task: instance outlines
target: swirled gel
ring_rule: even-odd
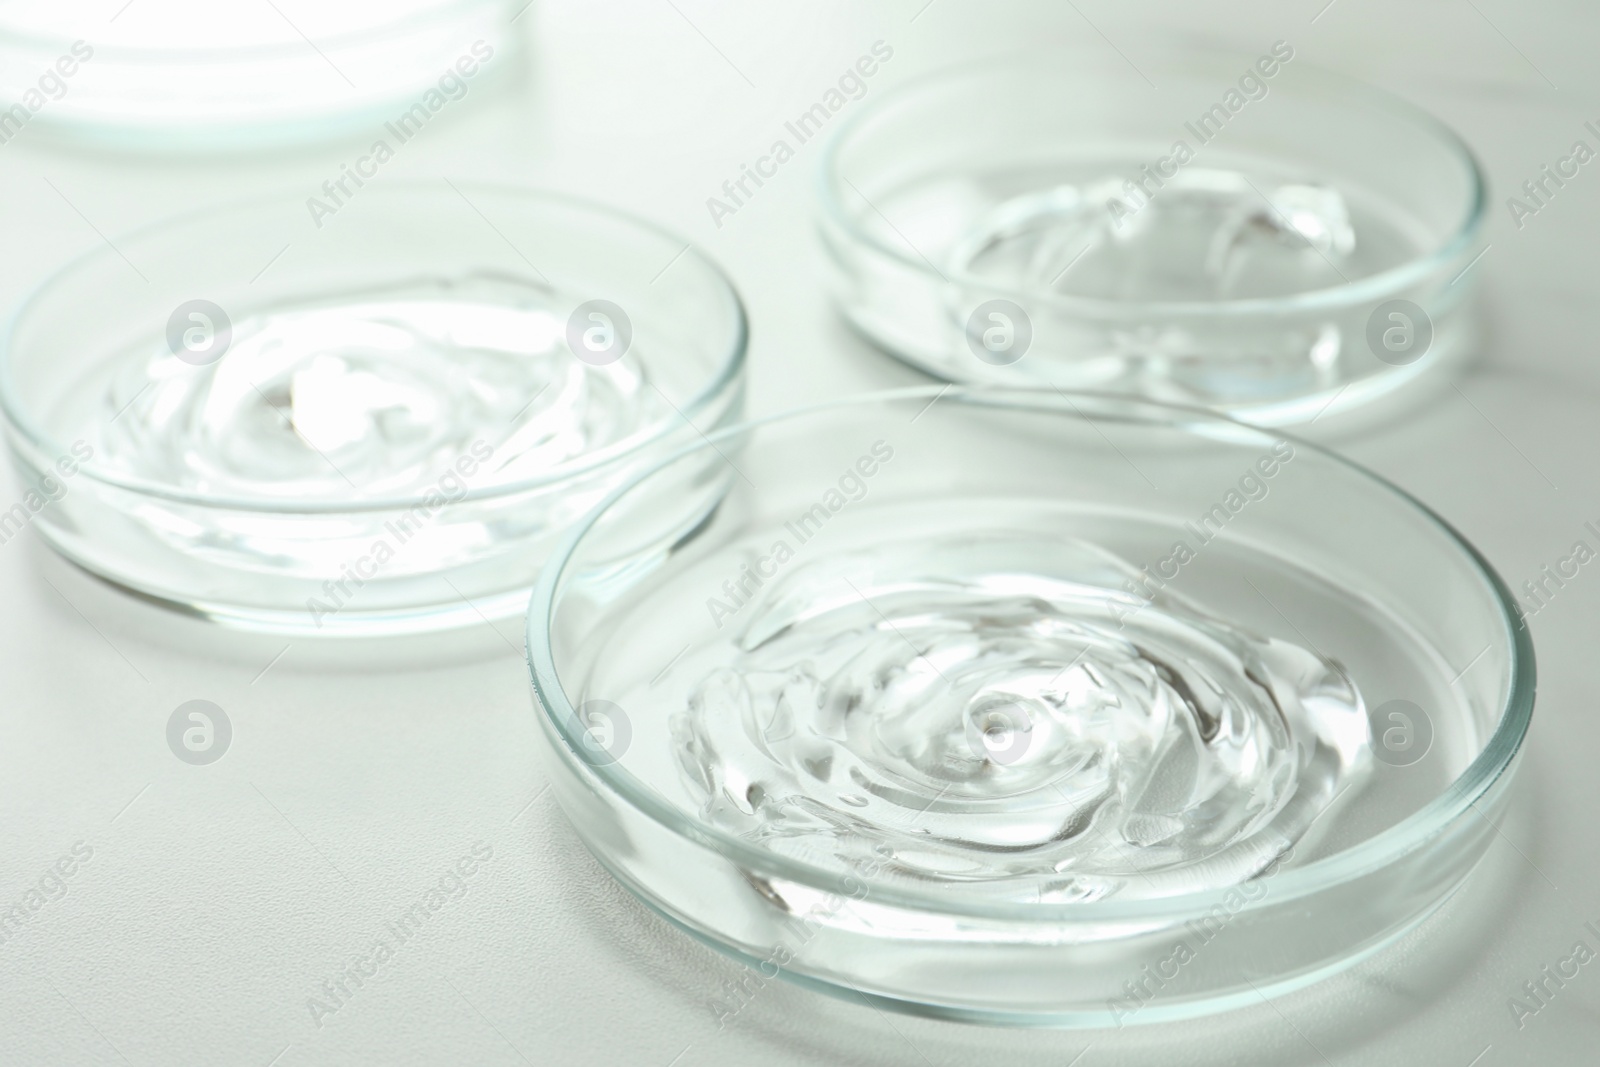
[[[1340,284],[1350,272],[1367,273],[1377,264],[1405,258],[1405,243],[1378,219],[1361,218],[1361,248],[1348,204],[1336,189],[1316,184],[1275,182],[1236,171],[1197,167],[1179,172],[1158,188],[1113,178],[1034,190],[998,203],[950,251],[952,266],[1032,292],[1091,296],[1114,300],[1216,300],[1281,296]]]
[[[781,853],[843,868],[886,861],[897,876],[963,883],[966,891],[1003,899],[1060,901],[1157,896],[1241,883],[1278,858],[1368,762],[1368,728],[1361,696],[1339,665],[1308,648],[1236,627],[1167,590],[1147,590],[1134,567],[1088,543],[1008,534],[966,535],[916,547],[819,557],[778,576],[725,634],[732,652],[697,684],[671,725],[678,764],[708,821]]]
[[[474,484],[506,483],[541,475],[641,433],[670,411],[632,352],[602,367],[576,359],[567,346],[565,309],[575,302],[533,286],[484,275],[387,291],[273,306],[233,322],[227,350],[210,364],[195,366],[174,357],[162,341],[119,355],[74,398],[89,407],[80,418],[100,460],[110,469],[165,486],[215,495],[303,502],[404,495],[429,490],[475,443],[493,448],[493,461]]]

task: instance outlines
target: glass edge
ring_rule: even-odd
[[[1509,642],[1511,678],[1506,703],[1482,752],[1431,801],[1398,823],[1348,849],[1275,875],[1273,895],[1244,907],[1249,911],[1302,898],[1355,880],[1398,861],[1465,816],[1469,808],[1499,782],[1519,751],[1531,721],[1536,681],[1533,646],[1508,587],[1482,554],[1439,514],[1385,477],[1319,444],[1270,428],[1255,426],[1203,408],[1182,406],[1119,394],[1069,391],[1068,396],[1136,405],[1222,423],[1269,438],[1289,440],[1376,484],[1419,513],[1465,553],[1499,609]],[[541,571],[532,594],[525,627],[526,658],[539,708],[563,743],[558,756],[583,779],[600,782],[609,793],[672,833],[713,849],[733,863],[825,891],[848,892],[847,876],[781,857],[690,818],[660,799],[631,774],[618,781],[608,771],[580,759],[566,724],[575,711],[556,677],[548,627],[566,566],[581,540],[604,513],[634,487],[687,456],[766,425],[830,409],[943,397],[951,391],[968,400],[983,394],[1049,401],[1050,395],[1016,386],[912,386],[804,405],[731,426],[677,452],[620,485],[566,533]],[[874,902],[901,908],[991,921],[1028,923],[1133,921],[1177,922],[1223,902],[1229,888],[1143,900],[1039,904],[1022,907],[988,906],[875,887]]]
[[[482,8],[488,12],[501,7],[507,14],[511,13],[513,0],[454,0],[454,2],[415,12],[401,20],[384,24],[377,29],[385,35],[412,31],[471,8]],[[193,58],[192,50],[96,44],[96,52],[103,50],[113,57],[126,58],[139,57],[162,62]],[[250,45],[217,49],[211,57],[247,59],[284,53],[301,53],[305,42],[297,40],[270,45]],[[0,26],[0,48],[11,41],[26,47],[53,50],[73,43],[75,39],[63,36],[48,36],[13,30]],[[334,50],[350,44],[367,44],[373,41],[372,29],[350,31],[321,40],[319,47],[325,50]]]
[[[675,413],[664,417],[650,433],[625,447],[599,451],[584,461],[561,468],[560,473],[467,491],[455,504],[496,499],[554,485],[589,474],[649,446],[677,427],[676,414],[687,417],[701,411],[738,382],[746,367],[750,332],[747,308],[730,275],[704,249],[649,220],[598,201],[551,190],[512,184],[464,181],[457,184],[479,192],[510,195],[574,207],[633,226],[685,250],[679,256],[695,259],[718,285],[728,305],[732,338],[714,376]],[[75,272],[117,253],[106,245],[94,245],[57,268],[21,296],[0,319],[0,410],[12,430],[45,455],[64,456],[71,450],[41,430],[22,410],[13,379],[12,341],[18,324],[37,299]],[[186,492],[135,479],[110,476],[86,464],[79,471],[93,480],[132,493],[184,505],[262,514],[355,514],[407,509],[421,505],[424,495],[355,501],[291,503],[276,507],[273,501]],[[290,203],[285,193],[279,192],[238,200],[231,200],[158,219],[118,235],[118,248],[175,227],[192,225],[212,216],[242,214],[255,206]],[[407,178],[383,186],[378,196],[429,191],[434,181]]]
[[[943,285],[980,290],[1095,318],[1160,315],[1229,318],[1360,305],[1439,273],[1477,246],[1487,219],[1488,185],[1480,160],[1458,132],[1429,111],[1382,87],[1309,63],[1298,68],[1359,93],[1366,93],[1432,132],[1440,143],[1452,149],[1469,181],[1469,202],[1460,223],[1435,250],[1382,272],[1336,286],[1279,297],[1218,301],[1117,302],[1087,297],[1044,295],[959,272],[938,276],[922,261],[863,231],[837,195],[834,164],[845,142],[862,126],[886,108],[952,78],[1000,70],[997,56],[920,74],[892,87],[831,132],[813,169],[813,186],[825,222],[837,226],[853,245]],[[1031,49],[1008,54],[1007,58],[1043,63],[1049,54]],[[1200,49],[1189,53],[1214,57],[1233,54],[1223,50]]]

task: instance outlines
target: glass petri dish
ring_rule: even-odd
[[[367,128],[394,147],[515,62],[514,20],[524,5],[506,0],[350,0],[332,5],[293,0],[261,5],[225,5],[196,0],[99,0],[73,5],[42,5],[21,0],[0,0],[0,144],[30,127],[138,151],[240,149],[334,136]]]
[[[1502,582],[1458,533],[1404,492],[1326,450],[1218,415],[1115,395],[947,385],[864,396],[726,429],[638,477],[569,531],[535,588],[526,633],[541,736],[554,791],[586,845],[623,885],[669,920],[762,973],[907,1012],[1014,1025],[1117,1026],[1182,1018],[1259,1001],[1325,977],[1400,937],[1460,885],[1489,844],[1533,706],[1533,650]]]
[[[892,354],[945,380],[1113,391],[1214,408],[1262,425],[1307,422],[1340,396],[1343,411],[1466,355],[1471,345],[1472,264],[1481,252],[1486,182],[1469,148],[1437,120],[1384,92],[1312,67],[1282,40],[1256,56],[1189,53],[1131,67],[1120,59],[1065,62],[1056,54],[1005,57],[915,80],[862,106],[832,141],[819,175],[820,219],[839,308],[855,329]]]
[[[747,334],[741,301],[723,272],[688,242],[604,206],[530,190],[441,182],[370,185],[328,217],[310,218],[303,192],[200,211],[117,239],[69,264],[24,300],[0,331],[0,401],[28,500],[0,516],[0,538],[30,526],[71,561],[130,590],[236,625],[291,632],[356,634],[431,629],[519,613],[556,536],[631,474],[739,417]]]

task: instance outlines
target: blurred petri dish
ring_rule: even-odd
[[[1447,524],[1392,485],[1318,447],[1202,411],[1101,394],[949,386],[870,395],[729,428],[636,478],[571,530],[541,576],[529,611],[528,646],[544,749],[556,795],[589,848],[624,885],[668,919],[761,972],[908,1012],[1018,1025],[1109,1026],[1199,1016],[1307,985],[1392,942],[1448,897],[1488,847],[1533,706],[1533,649],[1500,579]]]
[[[1068,62],[1056,54],[1010,56],[925,77],[871,100],[837,132],[823,165],[819,190],[822,233],[830,255],[836,302],[848,322],[889,353],[948,381],[1114,391],[1215,408],[1258,424],[1292,424],[1316,418],[1337,398],[1349,410],[1469,353],[1474,333],[1470,302],[1487,198],[1483,176],[1468,147],[1450,130],[1397,97],[1310,66],[1281,40],[1258,55],[1186,53],[1128,64],[1116,57]]]
[[[335,218],[310,220],[303,192],[198,212],[118,238],[68,265],[20,304],[0,334],[0,394],[28,501],[0,515],[0,538],[29,525],[69,559],[124,587],[235,625],[294,632],[367,634],[468,624],[523,611],[532,582],[558,535],[633,472],[739,416],[747,332],[741,302],[724,274],[688,242],[606,207],[539,191],[442,182],[372,185],[341,205]]]
[[[64,6],[0,0],[0,144],[27,128],[142,151],[236,150],[337,136],[369,128],[378,136],[389,121],[413,133],[516,63],[515,19],[524,5],[506,0],[347,0],[332,4],[294,0],[242,5],[183,0],[102,0]]]

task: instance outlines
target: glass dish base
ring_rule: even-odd
[[[627,484],[569,534],[540,580],[529,611],[528,646],[551,789],[588,847],[623,884],[663,915],[757,971],[909,1012],[1015,1026],[1118,1026],[1193,1017],[1296,989],[1339,971],[1409,931],[1464,883],[1490,843],[1532,707],[1532,649],[1502,583],[1455,533],[1402,492],[1316,446],[1202,411],[1101,394],[932,387],[856,398],[732,428]],[[688,459],[714,450],[726,463],[719,487]]]

